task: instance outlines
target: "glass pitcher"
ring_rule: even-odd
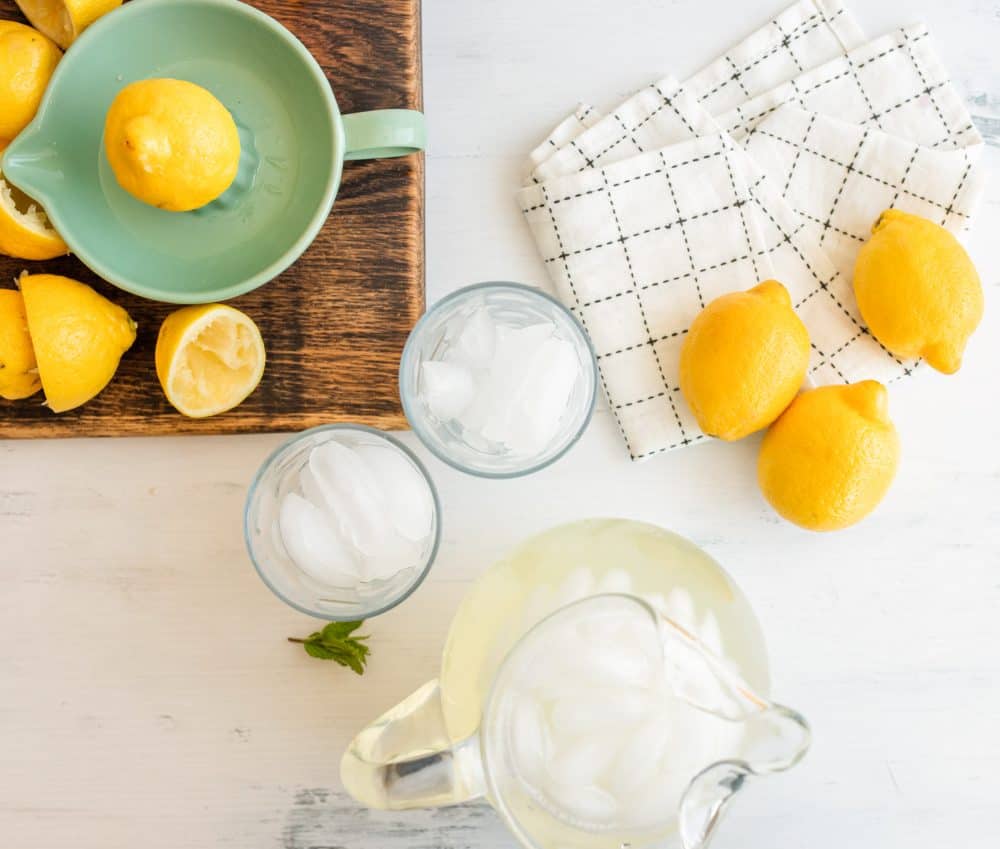
[[[706,846],[726,806],[748,778],[789,769],[804,755],[809,743],[808,725],[797,713],[767,700],[767,664],[760,630],[746,600],[721,568],[692,543],[652,525],[617,520],[574,523],[536,537],[482,575],[460,606],[447,640],[441,678],[427,684],[360,733],[343,757],[340,771],[346,790],[367,806],[388,809],[440,806],[485,796],[526,849],[624,849]]]

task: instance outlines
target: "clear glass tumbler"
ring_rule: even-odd
[[[250,486],[244,514],[244,527],[246,546],[253,564],[264,583],[282,600],[303,613],[330,621],[348,621],[368,618],[382,613],[399,604],[416,590],[428,573],[437,553],[441,535],[440,504],[434,484],[423,464],[405,445],[382,431],[359,425],[333,424],[304,431],[283,444],[266,459]],[[323,583],[300,568],[289,555],[283,543],[279,526],[279,513],[282,500],[290,491],[302,494],[301,474],[313,449],[333,439],[352,447],[363,445],[378,445],[398,453],[426,481],[433,504],[431,532],[423,544],[417,561],[386,579],[359,582],[353,586],[335,586]]]
[[[400,392],[403,408],[411,427],[427,448],[437,457],[460,471],[487,478],[509,478],[533,473],[555,462],[577,442],[590,420],[595,403],[598,383],[596,360],[586,332],[571,312],[553,297],[533,287],[509,282],[488,282],[465,287],[447,296],[432,306],[416,325],[405,346],[400,367]],[[441,420],[430,408],[422,375],[422,364],[427,361],[445,359],[461,330],[476,312],[485,309],[494,322],[515,329],[543,323],[554,325],[554,338],[570,344],[577,369],[574,384],[553,437],[541,449],[531,454],[517,453],[466,428],[457,419]]]

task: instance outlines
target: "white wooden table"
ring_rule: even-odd
[[[709,444],[630,466],[606,409],[569,457],[526,481],[488,483],[463,476],[426,457],[444,499],[445,533],[439,561],[423,588],[406,604],[371,624],[373,659],[364,678],[307,657],[284,637],[308,633],[315,624],[274,599],[252,571],[243,549],[240,518],[247,482],[280,436],[0,443],[0,843],[12,849],[320,849],[489,849],[513,845],[488,807],[391,815],[358,810],[340,791],[337,766],[344,745],[361,725],[435,674],[448,619],[469,582],[511,544],[548,525],[585,516],[620,515],[657,522],[688,536],[721,560],[748,592],[769,636],[777,697],[807,713],[815,728],[815,747],[801,768],[764,786],[736,810],[718,845],[743,849],[877,847],[881,849],[970,849],[995,845],[1000,760],[1000,461],[996,364],[1000,358],[1000,187],[991,188],[971,244],[987,287],[987,317],[955,378],[930,374],[892,388],[893,413],[903,440],[903,462],[893,489],[874,517],[853,530],[813,536],[774,519],[753,482],[757,439],[733,445]],[[426,102],[432,142],[428,163],[428,298],[483,278],[543,282],[543,273],[511,197],[525,152],[579,96],[607,105],[668,70],[683,77],[780,9],[782,0],[503,0],[427,0],[425,11]],[[1000,7],[982,0],[854,3],[869,35],[924,18],[982,128],[1000,142]]]

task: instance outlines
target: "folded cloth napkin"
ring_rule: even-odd
[[[850,284],[854,258],[878,214],[890,205],[931,217],[956,232],[967,225],[982,185],[976,161],[982,141],[933,52],[924,27],[910,27],[864,44],[853,18],[838,3],[802,0],[683,85],[668,77],[641,90],[607,116],[582,105],[529,156],[529,172],[518,198],[558,294],[583,322],[595,346],[604,389],[633,460],[705,439],[679,391],[677,376],[680,346],[691,320],[713,297],[773,276],[785,283],[812,339],[811,379],[818,384],[872,378],[889,381],[912,372],[916,364],[893,357],[870,336],[858,313]]]

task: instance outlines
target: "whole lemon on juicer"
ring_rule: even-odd
[[[66,277],[46,274],[31,275],[23,274],[18,281],[23,296],[28,327],[38,365],[38,372],[48,405],[57,414],[83,405],[104,389],[116,372],[121,357],[132,345],[136,336],[136,324],[124,309],[105,298],[89,286]]]
[[[19,291],[12,289],[1,289],[0,294],[0,397],[10,400],[27,398],[36,393],[41,387],[36,360],[28,328],[23,298]]]
[[[951,233],[928,219],[889,208],[875,221],[870,238],[860,250],[855,264],[854,289],[861,314],[875,338],[891,352],[901,357],[922,357],[938,371],[948,374],[958,371],[966,344],[982,318],[984,301],[980,278],[967,252]]]
[[[229,111],[211,92],[188,81],[172,79],[150,79],[132,83],[121,90],[113,102],[106,117],[104,141],[107,158],[119,184],[139,200],[164,210],[180,212],[196,209],[213,201],[227,190],[238,173],[240,145],[237,127]]]
[[[820,531],[842,529],[858,522],[877,506],[890,487],[898,465],[899,443],[895,428],[888,415],[888,393],[880,382],[869,380],[854,384],[825,386],[800,394],[764,435],[758,459],[758,481],[765,498],[782,517],[806,529]]]
[[[730,441],[739,439],[766,426],[776,419],[796,395],[806,375],[810,351],[809,333],[794,311],[787,290],[776,280],[768,280],[747,291],[726,294],[710,302],[691,324],[681,350],[680,363],[680,387],[700,426],[706,434]]]
[[[35,115],[53,72],[63,54],[49,38],[32,28],[13,21],[0,21],[0,142],[8,143],[29,124]]]

